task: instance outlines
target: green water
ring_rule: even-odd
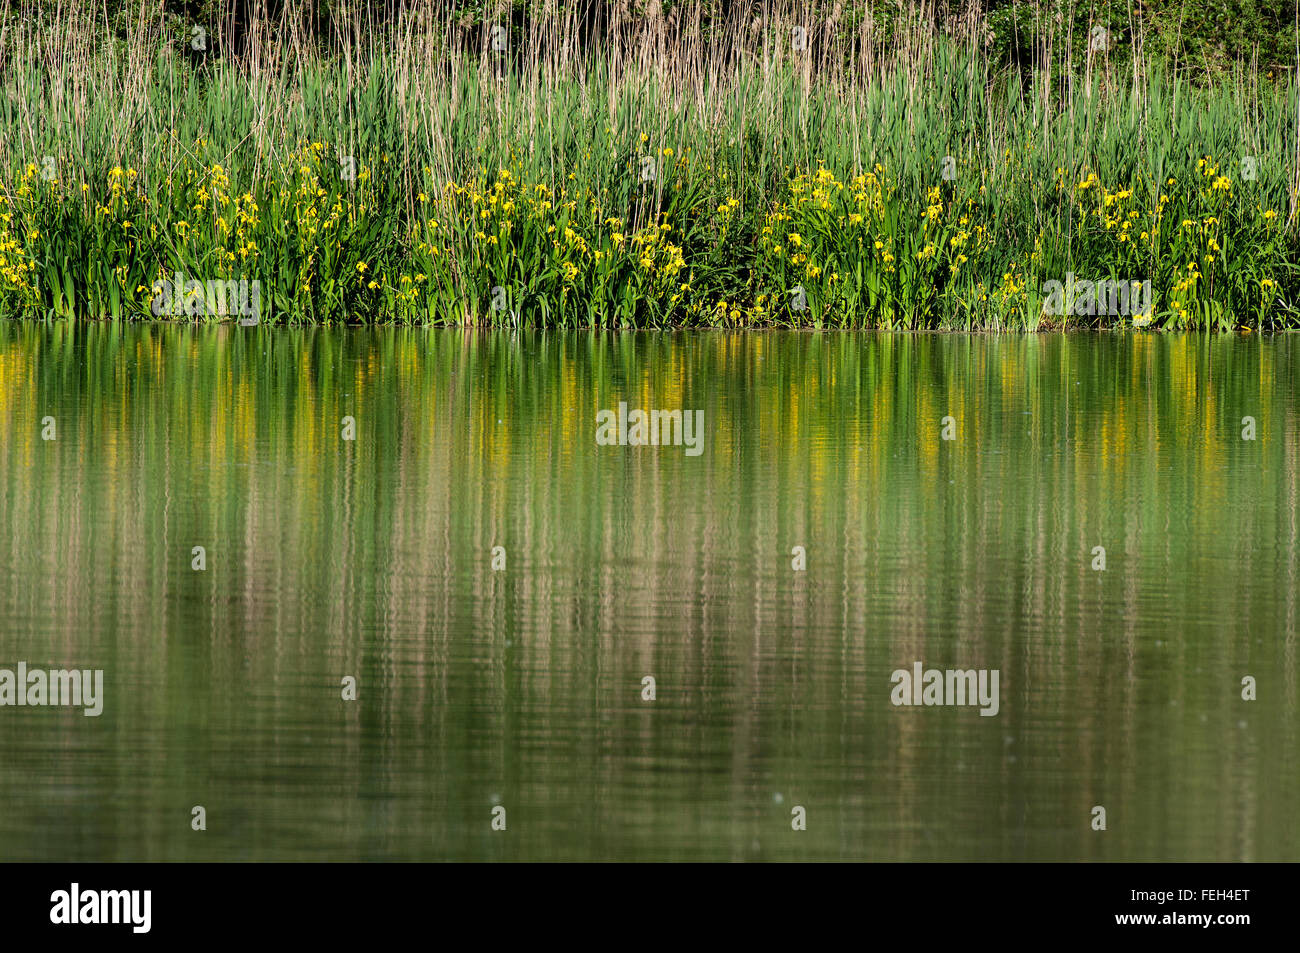
[[[103,715],[62,707],[0,707],[0,858],[5,860],[628,859],[1300,860],[1296,629],[1300,619],[1300,337],[1012,336],[763,333],[585,334],[0,323],[0,665],[104,670]],[[928,667],[1000,671],[1000,711],[891,704],[892,671]],[[596,413],[619,406],[704,411],[703,448],[597,446]],[[207,830],[191,830],[193,806],[206,808]],[[357,678],[357,700],[341,699],[343,677]],[[1245,675],[1257,679],[1257,700],[1241,699]],[[1096,805],[1107,808],[1107,830],[1091,829]],[[806,548],[806,570],[794,571],[792,547]],[[806,809],[806,830],[792,831],[793,808]],[[1106,571],[1093,570],[1094,546],[1106,548]],[[206,570],[193,570],[193,546],[205,547]],[[493,807],[505,808],[506,830],[492,830]],[[505,570],[492,570],[492,547],[504,547]],[[642,699],[643,677],[655,677],[656,699]]]

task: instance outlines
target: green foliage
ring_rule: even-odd
[[[157,283],[179,272],[201,281],[258,280],[265,320],[524,323],[573,326],[762,325],[964,328],[1143,325],[1212,328],[1295,325],[1300,293],[1294,212],[1297,97],[1294,83],[1247,69],[1200,87],[1162,58],[1120,66],[1105,56],[1074,72],[1006,66],[981,40],[922,35],[894,52],[864,48],[847,71],[826,63],[815,76],[781,30],[767,58],[716,59],[734,43],[649,58],[653,39],[556,62],[537,52],[561,32],[494,62],[454,48],[445,27],[346,46],[346,57],[275,44],[255,48],[255,63],[220,55],[196,65],[184,35],[160,25],[92,43],[85,21],[60,39],[82,57],[51,59],[43,46],[12,44],[0,113],[0,309],[115,317],[149,315]],[[1052,313],[1045,287],[1069,279],[1152,284],[1151,308],[1135,314]]]

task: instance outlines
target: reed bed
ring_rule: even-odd
[[[399,4],[383,16],[336,4],[323,37],[314,4],[285,2],[274,17],[253,3],[194,24],[145,5],[113,17],[75,3],[54,19],[23,6],[0,30],[0,314],[122,319],[155,317],[160,284],[180,276],[194,286],[170,319],[223,319],[211,283],[256,281],[262,321],[311,323],[345,321],[576,327],[751,326],[954,329],[1295,327],[1297,319],[1298,96],[1291,71],[1269,71],[1244,59],[1212,79],[1145,54],[1141,27],[1096,41],[1082,12],[1036,25],[1027,62],[1003,63],[990,54],[978,6],[938,24],[931,6],[870,4],[748,3],[710,17],[700,2],[630,12],[630,5],[546,2],[465,13],[435,0]],[[1132,307],[1109,307],[1076,294],[1079,281],[1135,289]]]

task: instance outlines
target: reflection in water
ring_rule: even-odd
[[[960,859],[1297,860],[1296,723],[1300,338],[833,334],[592,334],[0,324],[0,664],[105,669],[105,711],[0,707],[0,855],[5,859]],[[595,444],[596,413],[625,401],[631,408],[704,409],[704,453]],[[892,706],[890,673],[920,661],[928,667],[1000,670],[1001,710]],[[1107,807],[1107,832],[1090,830],[1092,806]],[[207,808],[208,830],[190,830],[191,806]],[[1258,701],[1241,700],[1242,676],[1258,679]],[[339,698],[344,675],[358,678],[358,700]],[[492,806],[507,808],[507,831],[490,829]],[[807,808],[807,831],[791,831],[793,807]],[[1256,418],[1258,440],[1241,440],[1242,417]],[[792,547],[806,547],[807,571],[792,571]],[[1107,571],[1092,571],[1093,547],[1106,547]],[[206,548],[206,571],[191,570],[193,546]],[[642,700],[643,676],[656,677],[657,699]],[[343,417],[355,418],[355,441],[342,440]],[[939,439],[947,415],[957,439]]]

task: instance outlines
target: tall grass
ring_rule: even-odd
[[[53,23],[25,10],[0,33],[0,311],[120,318],[148,315],[160,277],[259,280],[264,320],[460,322],[570,326],[755,325],[964,328],[1145,325],[1208,328],[1292,326],[1297,323],[1297,92],[1294,80],[1241,65],[1229,79],[1207,84],[1144,56],[1140,31],[1106,51],[1090,50],[1086,32],[1045,21],[1033,42],[1034,62],[1014,69],[988,59],[976,8],[941,32],[923,2],[885,20],[861,4],[759,3],[722,21],[703,19],[699,2],[633,18],[624,4],[542,3],[529,19],[495,19],[491,8],[471,29],[447,3],[415,0],[381,21],[345,6],[322,43],[309,28],[318,12],[309,1],[237,25],[232,12],[204,25],[206,50],[193,50],[194,28],[146,8],[116,21],[75,4]],[[1070,279],[1152,283],[1153,300],[1143,314],[1056,314],[1045,286]]]

